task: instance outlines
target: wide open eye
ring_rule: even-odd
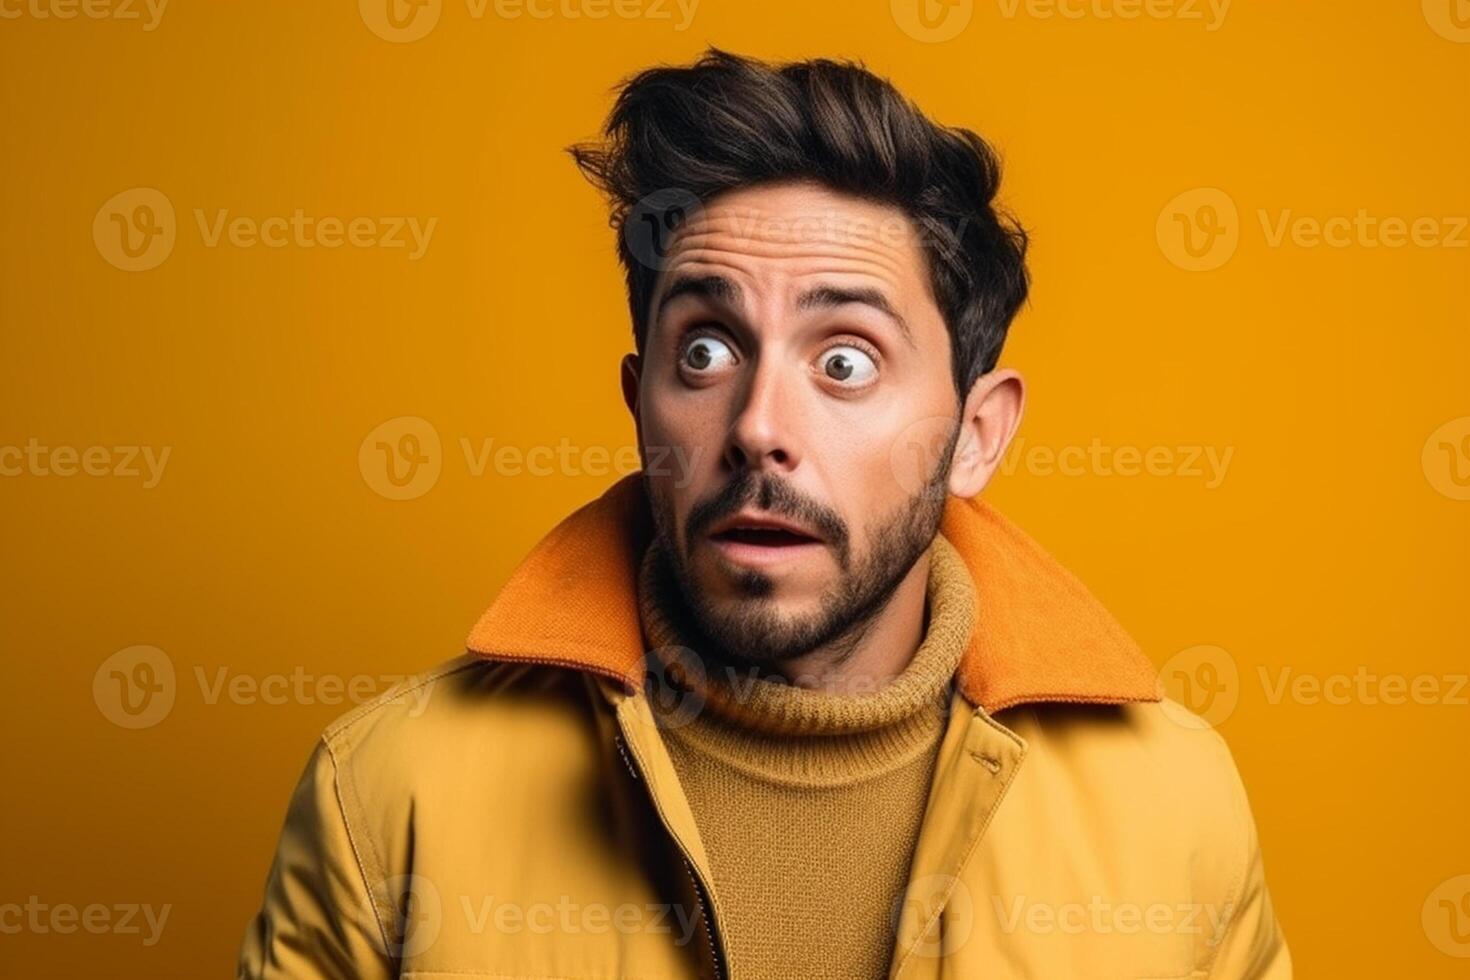
[[[707,374],[716,372],[734,363],[735,355],[730,346],[718,338],[706,334],[695,337],[685,345],[680,360],[681,366],[688,371],[698,374]]]
[[[826,378],[847,386],[860,387],[870,381],[876,376],[877,366],[869,354],[857,347],[849,345],[838,345],[824,351],[818,360],[818,368]]]

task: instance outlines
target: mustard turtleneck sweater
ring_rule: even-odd
[[[694,654],[678,594],[655,544],[643,558],[638,584],[640,611],[653,668],[677,688],[677,697],[653,697],[654,711],[709,856],[733,980],[882,978],[887,974],[897,918],[947,716],[950,684],[974,624],[975,593],[969,572],[949,541],[937,535],[931,547],[925,637],[903,673],[871,694],[839,695],[804,689]]]

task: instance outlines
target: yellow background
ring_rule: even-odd
[[[36,0],[5,0],[0,27],[0,445],[172,447],[162,480],[24,472],[0,478],[3,530],[0,902],[171,904],[161,942],[145,948],[137,935],[0,934],[0,975],[223,976],[258,900],[288,795],[319,729],[348,707],[295,696],[279,706],[200,689],[218,677],[385,675],[420,669],[461,651],[465,632],[519,558],[556,520],[612,481],[587,448],[618,449],[633,439],[615,381],[630,336],[603,208],[561,150],[597,130],[616,80],[650,62],[687,60],[708,43],[771,58],[854,56],[893,79],[935,117],[986,133],[1007,159],[1006,200],[1034,233],[1034,300],[1016,323],[1005,359],[1031,380],[1025,455],[988,495],[1089,583],[1160,665],[1204,656],[1236,672],[1221,725],[1251,790],[1277,906],[1302,976],[1464,976],[1470,945],[1436,933],[1430,893],[1470,869],[1470,708],[1463,704],[1332,704],[1269,696],[1280,676],[1465,674],[1470,508],[1454,476],[1470,472],[1470,251],[1461,244],[1332,247],[1269,239],[1280,216],[1437,218],[1444,238],[1470,210],[1470,47],[1446,0],[1237,0],[1211,31],[1209,6],[1126,19],[1127,0],[1073,6],[1080,19],[1005,0],[968,0],[948,12],[969,19],[950,40],[925,39],[910,4],[701,1],[685,30],[670,0],[658,17],[509,17],[444,0],[437,23],[417,42],[385,41],[352,2],[173,0],[151,32],[138,20],[36,17]],[[401,249],[207,246],[194,213],[438,218],[427,252],[415,262]],[[159,647],[176,671],[176,703],[159,723],[135,731],[112,723],[92,685],[100,664],[135,644]],[[114,267],[92,230],[105,201],[137,187],[158,189],[177,213],[173,252],[147,272]],[[1185,474],[1054,473],[1033,449],[1087,445],[1210,448],[1234,453],[1217,487]],[[438,481],[414,500],[387,500],[358,451],[374,427],[405,415],[425,419],[441,439]],[[1193,272],[1168,237],[1170,201],[1199,187],[1221,191],[1237,211],[1228,261]],[[540,476],[466,464],[487,439],[524,450],[569,442],[578,465]],[[1187,196],[1176,213],[1206,220]]]

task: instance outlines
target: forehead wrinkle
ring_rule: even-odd
[[[825,267],[818,271],[854,271],[871,275],[889,282],[896,287],[903,278],[904,262],[893,250],[880,246],[861,248],[844,245],[837,251],[813,249],[806,245],[748,248],[722,244],[692,241],[680,246],[671,262],[671,269],[682,263],[724,264],[749,272],[747,260],[778,260],[784,264],[808,263]]]
[[[791,258],[819,258],[849,255],[864,257],[887,266],[900,267],[906,257],[903,250],[882,242],[870,241],[822,241],[804,240],[796,242],[774,242],[746,239],[735,241],[725,241],[717,236],[696,235],[680,239],[674,246],[676,251],[690,251],[704,249],[721,252],[738,252],[758,257]]]
[[[894,321],[907,341],[913,346],[913,338],[907,323],[899,312],[900,299],[904,291],[896,270],[857,259],[833,260],[825,254],[813,256],[816,260],[804,268],[794,268],[790,261],[768,268],[752,268],[747,253],[726,253],[705,250],[687,255],[669,269],[669,280],[712,278],[731,280],[736,286],[736,300],[722,304],[741,315],[748,315],[752,312],[745,301],[754,302],[772,288],[785,297],[784,301],[791,309],[802,311],[822,305],[804,301],[823,289],[839,292],[872,292],[878,294],[892,312],[876,308],[879,313]],[[749,294],[739,289],[737,278],[757,284]],[[660,309],[669,301],[665,298],[658,301]],[[780,285],[770,283],[773,273]],[[708,270],[729,270],[733,275]],[[721,302],[717,296],[712,301]]]
[[[675,247],[682,241],[693,248],[712,240],[728,239],[743,249],[762,254],[786,254],[793,250],[812,249],[843,249],[880,255],[891,261],[912,256],[919,232],[908,218],[867,219],[846,217],[834,222],[830,216],[826,220],[798,217],[770,217],[764,220],[722,220],[701,214],[682,226],[676,237]],[[893,239],[893,230],[899,229],[897,243]]]
[[[744,237],[759,237],[774,239],[791,236],[777,233],[794,229],[809,235],[808,229],[840,227],[849,228],[905,226],[912,229],[914,220],[901,211],[884,208],[879,210],[853,209],[843,206],[833,206],[816,211],[783,212],[751,208],[720,208],[699,210],[683,222],[683,228],[701,231],[726,231]]]
[[[802,234],[784,234],[762,233],[762,229],[748,226],[726,227],[720,223],[692,221],[681,226],[676,234],[676,240],[694,240],[726,236],[749,246],[794,247],[817,245],[871,249],[893,252],[902,250],[902,245],[913,241],[918,237],[917,230],[911,222],[846,221],[840,224],[835,233],[830,223],[813,226],[796,219],[789,223],[802,230]],[[896,224],[902,229],[896,246],[892,241],[892,231]]]

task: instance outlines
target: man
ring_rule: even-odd
[[[1152,666],[1085,589],[1026,536],[978,500],[1022,417],[1022,378],[996,366],[1008,325],[1027,294],[1024,233],[995,209],[999,167],[977,135],[934,125],[887,83],[855,66],[817,61],[775,67],[713,51],[692,67],[648,70],[622,87],[601,144],[573,148],[578,164],[613,200],[637,349],[621,364],[645,469],[570,516],[531,551],[471,633],[468,653],[347,716],[327,731],[292,801],[263,907],[242,947],[243,977],[767,978],[988,977],[1287,978],[1291,966],[1269,900],[1247,799],[1222,740],[1194,717],[1160,700]]]

